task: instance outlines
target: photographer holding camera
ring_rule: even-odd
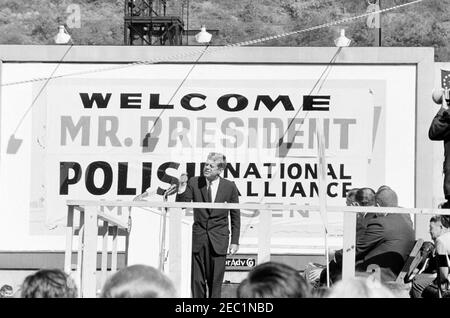
[[[443,165],[444,181],[443,188],[446,201],[442,204],[441,208],[450,208],[450,112],[449,108],[450,104],[449,88],[445,87],[444,89],[434,91],[432,97],[434,102],[441,105],[441,107],[433,119],[429,131],[429,138],[432,140],[442,140],[444,143],[444,161]]]

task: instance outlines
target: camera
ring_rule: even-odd
[[[440,105],[449,107],[450,105],[450,89],[446,88],[442,88],[444,89],[435,89],[432,94],[432,98],[435,103]],[[445,100],[445,105],[443,105],[443,101]]]

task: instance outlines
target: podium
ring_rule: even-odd
[[[182,209],[174,208],[167,209],[163,208],[159,209],[143,207],[133,207],[131,210],[131,230],[129,235],[128,258],[128,266],[139,264],[148,265],[162,270],[173,282],[180,297],[191,298],[191,292],[190,287],[191,283],[191,261],[192,239],[192,221],[183,218],[184,212]]]

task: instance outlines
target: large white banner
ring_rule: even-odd
[[[344,205],[346,192],[353,187],[389,185],[396,188],[386,171],[405,177],[400,181],[404,188],[397,187],[401,199],[413,202],[413,178],[414,146],[408,144],[404,153],[413,155],[405,160],[397,160],[399,148],[385,137],[388,132],[397,129],[392,122],[398,113],[407,112],[414,115],[414,68],[387,66],[335,66],[324,84],[315,85],[326,65],[302,66],[199,65],[185,81],[190,65],[152,65],[138,67],[129,72],[117,71],[76,78],[57,79],[50,81],[28,119],[30,142],[22,144],[29,152],[29,218],[32,235],[46,234],[34,225],[39,223],[54,228],[64,224],[67,199],[114,200],[127,201],[147,189],[151,193],[150,200],[162,201],[162,193],[185,171],[190,176],[200,175],[208,152],[223,152],[227,157],[228,165],[222,177],[235,181],[240,193],[240,202],[318,204],[316,125],[320,121],[324,129],[327,163],[327,204]],[[298,252],[323,248],[323,225],[319,214],[308,211],[281,211],[272,213],[272,247],[275,252]],[[241,252],[256,252],[259,211],[242,211]],[[6,88],[2,100],[11,101],[22,92],[22,108],[38,92],[42,82],[21,88]],[[331,213],[328,217],[332,247],[340,244],[342,232],[342,215]],[[405,138],[414,140],[414,116],[403,119]],[[12,126],[2,126],[3,146],[11,133]],[[2,119],[13,114],[3,106]],[[192,211],[186,211],[184,218],[192,221]],[[12,65],[6,77],[14,78]],[[10,167],[14,160],[10,155],[6,162]],[[71,66],[77,70],[86,67]],[[4,181],[3,188],[9,189]]]
[[[209,80],[186,81],[171,100],[179,81],[81,80],[68,79],[55,81],[47,87],[47,104],[45,152],[46,207],[48,218],[59,219],[57,213],[64,210],[65,200],[70,198],[103,200],[128,200],[146,190],[160,195],[185,171],[190,176],[201,175],[202,165],[210,151],[223,152],[226,156],[229,164],[223,176],[236,182],[240,195],[240,202],[318,204],[316,125],[319,120],[323,122],[326,139],[328,170],[328,204],[340,205],[348,190],[356,184],[367,184],[368,161],[372,154],[374,104],[368,88],[348,81],[346,87],[334,87],[332,81],[318,93],[310,94],[314,81],[234,80],[213,81]],[[298,244],[306,236],[321,236],[321,221],[317,214],[306,211],[287,211],[275,214],[273,231],[274,247],[289,231]],[[255,243],[258,211],[243,211],[242,242]],[[341,215],[330,215],[330,224],[335,226],[333,233],[341,233]]]

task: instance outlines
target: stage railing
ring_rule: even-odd
[[[101,275],[101,285],[103,285],[107,279],[108,259],[108,240],[112,237],[111,259],[110,268],[112,273],[117,271],[117,249],[119,233],[128,238],[129,224],[122,221],[105,213],[98,208],[105,207],[101,204],[95,205],[68,204],[68,208],[66,234],[66,244],[64,264],[65,272],[69,274],[75,273],[75,279],[78,284],[80,297],[95,297],[97,292],[96,288],[97,256],[97,242],[99,235],[102,239],[102,246],[100,263]],[[78,234],[78,248],[76,252],[77,259],[74,272],[73,270],[72,258],[73,248],[73,238]],[[79,223],[76,227],[76,215],[75,211],[79,211]]]
[[[176,202],[136,201],[129,202],[119,201],[83,201],[67,200],[68,212],[65,259],[65,271],[69,273],[73,270],[71,261],[73,236],[76,234],[74,226],[74,210],[80,210],[80,219],[79,242],[76,272],[79,277],[81,297],[96,297],[96,268],[97,240],[100,232],[103,237],[103,242],[101,263],[102,273],[102,285],[106,279],[107,239],[108,234],[112,232],[113,240],[113,247],[111,272],[117,271],[117,236],[120,229],[128,231],[129,224],[111,217],[99,210],[103,207],[129,207],[152,208],[160,210],[163,217],[167,216],[167,211],[178,210],[185,208],[201,208],[255,210],[260,210],[257,261],[262,263],[270,260],[270,234],[272,211],[304,211],[319,213],[321,207],[315,206],[292,204],[265,204],[243,203],[198,203]],[[326,213],[344,213],[343,230],[343,278],[353,277],[355,273],[355,263],[356,213],[392,213],[422,215],[450,214],[447,210],[424,208],[398,208],[376,207],[342,206],[327,206]],[[171,277],[176,287],[180,286],[181,277],[177,273],[181,272],[180,263],[177,258],[181,253],[181,231],[182,213],[170,213],[169,224],[172,233],[169,248],[173,257],[169,261],[169,271],[175,274]],[[99,226],[99,221],[103,221],[103,225]],[[113,230],[107,232],[105,228]],[[103,232],[98,230],[103,228]]]

